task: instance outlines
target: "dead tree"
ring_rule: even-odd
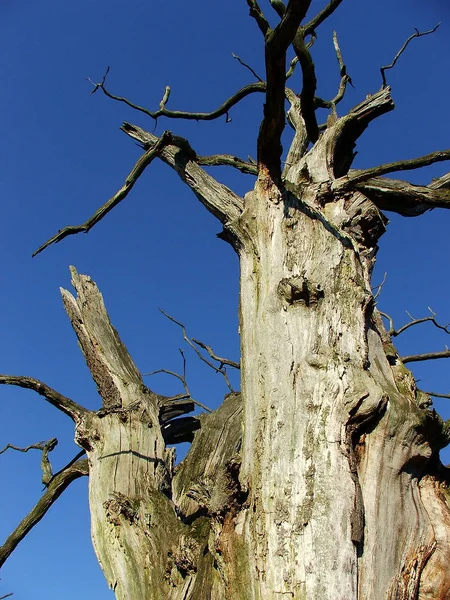
[[[414,218],[433,208],[450,208],[450,173],[424,187],[384,176],[450,159],[450,150],[363,170],[351,170],[356,142],[372,122],[395,107],[385,76],[411,40],[382,71],[381,88],[339,117],[337,108],[350,82],[336,36],[334,40],[341,82],[332,100],[317,97],[314,62],[309,51],[317,30],[343,0],[333,0],[311,20],[306,19],[311,0],[270,0],[279,23],[272,28],[256,0],[247,0],[251,15],[262,34],[266,72],[209,113],[193,113],[168,109],[170,91],[167,87],[157,111],[150,111],[108,91],[106,76],[92,89],[157,119],[211,120],[228,116],[230,109],[251,94],[264,95],[264,111],[257,142],[257,161],[227,155],[199,156],[187,140],[167,131],[160,137],[126,122],[121,129],[143,147],[143,153],[118,192],[83,225],[65,227],[36,252],[72,234],[88,231],[125,198],[149,164],[157,158],[169,165],[223,226],[222,236],[239,255],[241,272],[240,313],[242,391],[230,394],[217,411],[197,417],[184,416],[194,409],[190,398],[163,398],[149,390],[108,318],[99,291],[90,278],[71,271],[76,297],[62,290],[64,303],[104,405],[98,412],[89,411],[40,382],[26,377],[1,376],[0,383],[32,388],[74,420],[77,442],[87,453],[93,543],[103,571],[118,600],[143,599],[297,599],[432,600],[449,598],[450,523],[448,473],[439,460],[439,450],[449,442],[447,426],[432,409],[393,345],[394,327],[385,328],[370,283],[379,239],[387,223],[383,210]],[[203,166],[228,165],[257,178],[253,189],[241,197],[214,179]],[[58,493],[52,486],[59,476],[64,482],[87,472],[86,462],[76,462],[47,482],[51,503]],[[176,468],[168,443],[193,439],[187,458]],[[287,121],[294,134],[286,156],[280,140]],[[318,108],[329,110],[326,123],[317,122]]]

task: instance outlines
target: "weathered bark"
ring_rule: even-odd
[[[90,477],[89,492],[94,546],[105,575],[118,600],[208,600],[273,600],[287,597],[304,600],[443,600],[450,597],[450,509],[449,474],[439,461],[439,450],[449,442],[448,430],[399,358],[376,308],[370,282],[379,239],[388,223],[381,209],[413,217],[435,207],[449,207],[449,174],[424,187],[377,176],[450,158],[450,151],[361,171],[350,171],[358,138],[373,120],[394,108],[389,88],[385,86],[338,119],[335,103],[342,98],[348,78],[340,57],[341,85],[336,98],[328,103],[315,97],[315,72],[305,39],[342,1],[334,0],[306,25],[300,26],[311,0],[270,1],[281,20],[273,30],[255,0],[246,0],[264,37],[267,81],[251,89],[266,92],[266,104],[258,140],[258,165],[227,156],[205,162],[186,141],[168,133],[160,138],[126,122],[121,129],[143,144],[146,152],[112,202],[122,198],[150,160],[157,156],[173,169],[224,227],[223,237],[239,252],[241,272],[240,314],[242,393],[229,395],[214,414],[178,418],[194,409],[192,402],[161,397],[149,390],[108,318],[100,293],[88,277],[72,273],[78,298],[63,290],[64,303],[104,405],[98,412],[88,411],[32,379],[20,377],[21,385],[32,387],[75,420],[77,442],[87,451]],[[254,188],[242,199],[203,170],[201,165],[233,164],[243,172],[259,175]],[[304,77],[301,94],[285,89],[286,51],[293,44]],[[295,132],[283,171],[281,139],[285,123],[285,98],[289,101],[288,119]],[[192,447],[183,462],[174,468],[174,452],[167,443],[193,439]],[[82,226],[62,230],[39,250],[100,220],[95,216]],[[319,106],[332,109],[326,125],[318,127],[314,110]],[[165,110],[166,95],[157,116],[180,118],[182,112]],[[156,115],[105,91],[105,77],[99,86],[108,95],[150,115]],[[113,206],[107,203],[95,215],[104,215]],[[223,110],[197,114],[208,119]]]
[[[288,595],[293,598],[404,599],[447,598],[450,580],[442,570],[450,552],[449,515],[446,470],[439,464],[438,451],[448,441],[442,422],[416,388],[414,379],[398,358],[375,308],[370,282],[377,241],[387,221],[368,197],[357,190],[329,194],[336,167],[334,148],[351,148],[354,125],[348,120],[339,124],[303,160],[305,167],[289,171],[291,180],[281,187],[259,180],[254,190],[246,195],[241,216],[233,221],[233,233],[239,236],[241,283],[242,395],[232,393],[215,413],[202,416],[191,450],[179,467],[173,469],[173,452],[164,445],[165,420],[192,409],[189,403],[167,413],[168,400],[152,393],[145,385],[109,320],[94,282],[73,272],[78,299],[63,291],[66,307],[103,400],[103,410],[84,414],[77,425],[77,441],[87,450],[90,472],[90,498],[94,546],[105,574],[117,598],[268,599]],[[378,114],[391,101],[385,92],[354,112],[358,131],[367,124],[359,119]]]

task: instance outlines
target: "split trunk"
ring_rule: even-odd
[[[66,306],[103,402],[102,410],[84,414],[77,424],[77,441],[88,453],[90,471],[89,482],[93,543],[103,571],[118,600],[183,599],[204,600],[338,599],[347,600],[435,600],[449,598],[450,522],[445,470],[439,462],[439,449],[448,442],[444,426],[397,355],[377,311],[370,282],[378,242],[387,220],[367,194],[335,184],[348,171],[351,143],[375,116],[386,110],[390,100],[387,91],[363,103],[326,131],[308,153],[301,138],[294,141],[281,184],[260,174],[254,190],[247,194],[241,210],[225,223],[227,235],[239,253],[241,270],[240,315],[242,393],[229,395],[216,412],[198,418],[180,416],[194,408],[188,401],[176,401],[153,394],[146,386],[109,321],[96,285],[88,278],[72,272],[78,299],[63,291]],[[188,439],[194,442],[182,464],[174,466],[174,452],[165,444]],[[187,177],[195,165],[186,161],[175,166]],[[181,150],[168,148],[165,155],[168,163]]]

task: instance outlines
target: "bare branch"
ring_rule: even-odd
[[[0,600],[2,600],[9,597],[13,595],[13,593],[10,593],[6,594],[0,597]]]
[[[293,74],[295,70],[295,68],[299,61],[297,56],[296,56],[290,61],[290,65],[288,70],[286,73],[286,80],[290,78]]]
[[[450,399],[450,394],[442,394],[433,392],[425,391],[427,392],[423,392],[423,393],[433,397]]]
[[[125,104],[131,108],[145,114],[155,120],[160,117],[164,117],[174,119],[195,120],[196,121],[203,120],[207,121],[214,120],[224,115],[228,118],[228,111],[244,98],[253,93],[265,91],[265,82],[260,82],[247,85],[231,96],[221,105],[216,109],[210,112],[195,112],[168,110],[166,106],[170,93],[170,87],[166,86],[164,94],[157,111],[151,111],[130,101],[126,98],[112,94],[106,89],[105,84],[106,74],[101,82],[96,84],[89,79],[88,80],[94,85],[94,89],[91,94],[100,89],[109,98]]]
[[[450,334],[450,324],[444,325],[437,322],[436,318],[436,314],[429,306],[428,308],[431,314],[431,316],[426,317],[418,319],[414,319],[407,311],[407,313],[411,320],[410,322],[404,325],[397,330],[395,329],[392,318],[384,312],[380,312],[381,315],[389,321],[390,327],[388,333],[391,337],[395,337],[399,335],[411,327],[425,322],[431,322],[435,327],[444,331],[445,333]]]
[[[165,369],[159,369],[148,373],[144,373],[143,376],[150,376],[161,373],[164,373],[179,379],[182,383],[185,390],[185,394],[174,396],[168,399],[168,401],[177,401],[185,399],[191,399],[192,403],[202,408],[209,413],[214,412],[205,405],[194,399],[191,394],[186,380],[185,371],[183,376],[173,371]],[[185,367],[185,361],[184,364]]]
[[[406,217],[413,217],[418,216],[431,209],[436,208],[450,208],[450,190],[446,185],[446,178],[450,178],[450,173],[426,186],[420,186],[414,185],[402,180],[395,180],[383,177],[370,179],[362,183],[356,185],[356,188],[364,194],[378,206],[381,210],[392,211]]]
[[[160,159],[176,171],[180,177],[191,189],[204,206],[226,226],[231,231],[237,222],[243,207],[243,200],[228,188],[218,182],[198,165],[195,153],[192,149],[188,150],[187,140],[182,148],[181,138],[177,137],[177,145],[170,145],[164,148],[160,155]],[[159,138],[135,125],[124,123],[121,128],[125,133],[142,144],[147,148],[153,147],[157,142]]]
[[[258,4],[257,0],[246,0],[250,10],[249,13],[252,18],[254,18],[260,30],[263,34],[265,36],[270,29],[269,24],[262,11]]]
[[[343,60],[342,54],[339,45],[336,32],[333,32],[333,42],[339,66],[341,79],[338,91],[335,97],[331,101],[332,105],[336,105],[343,99],[346,89],[347,84],[350,84],[353,88],[353,84],[351,79],[347,72],[346,66]]]
[[[384,273],[383,279],[380,284],[379,284],[376,286],[374,286],[373,291],[377,290],[374,296],[375,301],[380,295],[383,287],[386,281],[387,277],[387,273]]]
[[[286,7],[282,0],[270,0],[271,5],[277,13],[281,19],[284,15],[286,11]]]
[[[201,156],[197,156],[196,159],[197,164],[204,166],[229,166],[235,168],[245,174],[257,175],[258,171],[257,164],[245,161],[235,156],[222,154],[217,155]]]
[[[228,378],[226,370],[222,364],[218,367],[205,358],[195,345],[197,343],[199,346],[198,341],[195,342],[188,337],[184,324],[178,321],[167,313],[161,309],[159,309],[164,316],[176,324],[182,329],[183,337],[188,344],[195,352],[199,358],[217,373],[219,373],[223,376],[227,386],[231,392],[235,392],[231,385]]]
[[[274,30],[268,30],[266,34],[265,55],[267,88],[266,95],[266,102],[264,106],[264,116],[261,125],[258,138],[258,161],[260,168],[260,175],[268,177],[274,182],[278,182],[281,176],[281,157],[282,153],[281,138],[285,124],[285,114],[284,107],[286,72],[286,53],[289,46],[293,42],[301,22],[305,16],[312,0],[290,0],[281,21]],[[299,57],[300,63],[303,58]]]
[[[48,454],[55,448],[58,443],[57,438],[52,438],[46,442],[41,442],[21,448],[8,443],[0,452],[0,454],[4,453],[6,450],[11,449],[22,452],[27,452],[31,449],[37,449],[42,452],[41,467],[43,473],[42,478],[42,483],[47,487],[53,476],[52,467],[48,457]]]
[[[140,157],[127,177],[124,184],[119,191],[97,210],[93,216],[88,219],[85,223],[77,226],[68,226],[61,230],[36,250],[32,256],[35,256],[52,244],[59,242],[68,236],[80,233],[81,232],[88,233],[90,229],[100,221],[127,196],[145,169],[160,153],[163,148],[173,141],[171,132],[165,131],[154,146],[148,150]]]
[[[336,181],[336,185],[345,189],[352,185],[361,183],[373,178],[393,172],[416,169],[436,163],[450,160],[450,149],[448,150],[436,151],[421,157],[379,165],[379,166],[363,170],[354,170],[345,177]]]
[[[233,53],[232,52],[232,57],[237,60],[240,64],[249,70],[259,82],[263,82],[262,78],[254,71],[252,67],[251,67],[246,63],[238,56]]]
[[[291,166],[295,166],[299,164],[300,159],[304,156],[308,148],[308,136],[306,130],[305,122],[302,115],[300,99],[298,97],[293,91],[286,88],[286,96],[290,104],[290,107],[287,112],[287,120],[294,130],[295,134],[290,146],[286,160],[286,164],[283,173],[283,178],[289,179],[289,173]]]
[[[450,358],[450,349],[445,350],[440,352],[428,353],[416,355],[411,355],[403,357],[400,357],[403,363],[424,361],[427,360],[432,360],[444,358]]]
[[[236,369],[240,369],[240,364],[234,361],[221,357],[217,356],[214,352],[212,348],[199,340],[192,338],[192,341],[199,346],[207,351],[210,357],[214,360],[220,363],[220,365],[228,365]]]
[[[384,87],[388,84],[386,83],[385,70],[393,68],[401,55],[405,50],[408,45],[412,40],[412,39],[434,33],[437,30],[441,23],[440,22],[432,29],[424,32],[420,32],[415,28],[415,33],[410,36],[405,42],[401,48],[397,53],[394,58],[391,64],[386,66],[381,67],[380,70],[382,78],[382,86]]]
[[[166,86],[163,97],[159,105],[161,110],[165,110],[164,109],[169,99],[171,90],[170,86]]]
[[[390,333],[395,331],[393,320],[391,316],[384,312],[380,311],[379,310],[379,314],[384,318],[388,320],[389,324],[389,329],[387,333],[390,335],[392,335],[392,333]]]
[[[55,474],[54,473],[53,478],[54,478],[58,476],[66,470],[73,466],[78,460],[86,454],[86,450],[82,449],[63,467]]]
[[[42,382],[31,377],[6,375],[2,374],[0,377],[0,384],[11,385],[33,390],[42,396],[52,405],[69,416],[75,421],[80,420],[82,416],[88,413],[89,411],[80,405],[56,391]]]
[[[343,60],[342,54],[339,46],[336,32],[333,32],[333,42],[339,66],[341,79],[337,93],[329,102],[318,97],[314,97],[315,108],[330,108],[335,112],[335,107],[344,97],[347,85],[349,84],[354,87],[351,79],[347,73],[346,66]],[[337,115],[333,114],[334,122],[337,118]],[[326,128],[326,124],[325,127],[319,127],[319,129]]]
[[[317,86],[317,81],[315,73],[315,66],[310,53],[305,43],[303,29],[300,28],[294,38],[293,45],[295,52],[301,66],[303,79],[303,84],[300,96],[301,108],[302,116],[305,122],[308,138],[312,143],[316,142],[319,136],[319,131],[315,111],[315,94]]]
[[[305,36],[314,32],[316,28],[330,16],[337,8],[341,4],[342,0],[330,0],[329,4],[319,13],[304,26],[303,30]]]
[[[368,95],[364,100],[349,111],[345,116],[341,117],[333,124],[329,124],[323,134],[327,138],[322,143],[313,147],[310,151],[309,160],[317,160],[316,152],[321,153],[325,151],[329,174],[331,178],[338,178],[332,182],[332,190],[336,191],[344,187],[348,179],[348,173],[355,155],[354,150],[356,142],[371,122],[380,116],[394,109],[394,107],[389,88],[384,88],[372,95]]]
[[[47,488],[53,477],[53,471],[52,466],[48,457],[49,452],[50,452],[55,448],[59,441],[55,438],[53,438],[44,445],[42,452],[41,462],[42,476],[42,482]]]
[[[29,532],[45,515],[51,506],[59,497],[70,484],[74,480],[82,476],[88,475],[88,461],[85,459],[77,462],[68,467],[58,474],[54,476],[47,489],[42,497],[31,511],[22,521],[19,525],[10,535],[0,549],[0,567],[2,566],[17,546]]]
[[[0,454],[4,453],[5,452],[9,449],[25,453],[29,451],[31,449],[36,449],[42,451],[48,442],[38,442],[38,443],[30,445],[24,448],[19,447],[11,444],[7,444],[1,451],[0,449]],[[53,441],[57,438],[52,438]]]

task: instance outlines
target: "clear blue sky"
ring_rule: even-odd
[[[154,122],[98,94],[91,96],[87,76],[99,81],[110,64],[109,90],[155,110],[168,83],[172,88],[169,107],[187,110],[211,110],[240,87],[254,80],[231,56],[232,51],[263,74],[263,54],[261,34],[248,15],[246,0],[150,3],[139,0],[81,0],[73,3],[54,0],[2,0],[0,4],[0,54],[2,135],[1,154],[2,229],[1,244],[0,348],[1,372],[34,376],[90,408],[99,407],[99,400],[61,304],[58,287],[70,287],[69,263],[98,281],[112,319],[142,372],[163,368],[181,371],[179,330],[158,313],[159,306],[187,324],[189,333],[213,345],[218,352],[237,360],[239,352],[237,325],[238,261],[231,248],[214,236],[221,228],[166,166],[153,162],[128,199],[87,235],[72,236],[32,260],[31,252],[64,225],[82,223],[119,188],[141,151],[118,128],[124,119],[152,130]],[[321,27],[313,52],[318,68],[320,95],[334,96],[339,77],[330,34],[336,28],[348,70],[355,85],[340,108],[340,114],[380,87],[379,66],[388,64],[414,27],[424,30],[444,21],[436,34],[413,42],[394,70],[386,72],[398,108],[372,125],[359,144],[355,166],[366,167],[447,148],[450,130],[448,116],[450,11],[445,0],[380,0],[376,3],[345,0],[330,23]],[[90,545],[86,478],[73,484],[5,565],[1,575],[0,595],[13,591],[17,600],[111,599]],[[392,217],[388,232],[381,240],[375,284],[388,272],[379,305],[401,325],[408,319],[405,309],[416,317],[425,316],[430,305],[443,322],[450,321],[448,243],[450,213],[436,211],[414,220]],[[33,393],[2,387],[0,447],[10,443],[23,446],[55,436],[61,441],[52,456],[56,470],[76,453],[72,423]],[[256,157],[255,141],[262,110],[262,96],[254,96],[231,111],[232,122],[190,123],[159,121],[156,133],[168,129],[188,137],[199,154],[224,152]],[[7,453],[0,456],[2,479],[0,539],[4,539],[41,496],[39,453]],[[193,395],[207,405],[217,406],[226,390],[222,381],[189,356],[188,375]],[[398,340],[401,354],[443,349],[447,340],[425,324]],[[448,362],[438,361],[413,369],[423,388],[449,393]],[[252,178],[224,170],[215,175],[241,194],[252,187]],[[403,175],[412,181],[425,184],[450,168],[443,165]],[[177,383],[161,376],[147,382],[159,393],[178,393]],[[435,404],[445,417],[450,418],[450,401]],[[313,0],[314,12],[324,4]]]

